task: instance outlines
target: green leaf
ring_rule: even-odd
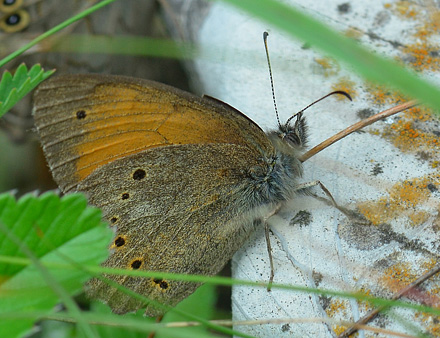
[[[6,337],[20,336],[33,327],[35,319],[14,318],[13,314],[24,314],[28,311],[51,313],[54,307],[60,300],[59,295],[56,291],[56,286],[60,285],[70,296],[82,291],[82,284],[91,276],[79,266],[88,265],[98,265],[108,257],[108,246],[113,234],[101,220],[101,214],[98,209],[87,207],[87,200],[81,194],[73,194],[60,198],[53,193],[46,193],[39,197],[29,194],[16,201],[11,194],[0,194],[0,254],[3,258],[0,264],[0,316],[4,316],[0,322],[0,332]],[[53,283],[49,283],[39,264],[30,264],[26,266],[14,264],[20,257],[22,261],[30,261],[26,258],[38,258],[39,262],[45,266]],[[32,257],[27,257],[22,251],[31,251]],[[11,313],[10,319],[5,317]],[[18,239],[19,245],[13,239]],[[6,256],[10,258],[8,263]]]
[[[0,82],[0,117],[10,110],[13,106],[40,83],[46,79],[56,71],[54,70],[44,72],[40,65],[34,65],[28,72],[28,70],[25,64],[21,64],[17,69],[13,77],[9,71],[5,71]]]
[[[203,319],[210,320],[214,318],[214,313],[216,298],[216,289],[215,285],[209,284],[204,284],[197,289],[192,295],[185,299],[176,306],[175,309],[180,310],[181,313],[190,313]],[[162,322],[166,323],[176,321],[184,321],[188,319],[183,316],[178,312],[175,311],[166,313]],[[193,328],[194,329],[206,329],[201,327]]]

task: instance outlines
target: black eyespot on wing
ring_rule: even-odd
[[[132,261],[130,265],[132,269],[135,269],[136,270],[140,268],[142,264],[142,261],[139,259],[135,259],[137,260]]]
[[[141,169],[137,169],[133,174],[133,179],[136,180],[141,180],[146,177],[146,173],[145,170]]]
[[[23,1],[21,0],[4,0],[0,2],[0,11],[4,13],[11,13],[19,9],[22,4]]]
[[[7,33],[13,33],[24,30],[29,24],[30,20],[30,16],[25,10],[19,9],[18,11],[12,12],[8,15],[4,16],[0,19],[0,29]],[[3,5],[0,6],[8,12],[9,7]]]
[[[169,285],[167,281],[160,279],[154,279],[153,282],[158,285],[161,289],[165,290],[168,289]]]
[[[125,239],[123,237],[119,236],[115,239],[114,243],[116,247],[123,247],[121,246],[125,245]]]
[[[8,25],[12,26],[17,25],[20,23],[21,17],[19,14],[15,13],[13,14],[12,14],[5,19],[5,23]]]
[[[122,200],[125,200],[129,198],[129,196],[130,198],[129,193],[123,193],[121,196]]]
[[[16,2],[16,0],[3,0],[3,5],[7,6],[11,6],[15,4]]]
[[[82,110],[80,110],[76,112],[76,116],[78,120],[83,119],[87,116],[86,111]]]

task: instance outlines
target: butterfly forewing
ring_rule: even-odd
[[[48,162],[55,179],[64,192],[79,191],[86,193],[91,204],[102,208],[104,217],[116,230],[109,259],[105,262],[105,266],[121,268],[211,275],[217,273],[246,239],[256,224],[256,210],[248,203],[251,171],[263,164],[263,157],[273,156],[274,150],[263,131],[254,123],[235,109],[210,99],[201,98],[158,83],[124,77],[93,75],[60,76],[41,84],[35,95],[35,121]],[[157,301],[173,306],[195,290],[196,284],[162,279],[119,276],[107,276],[124,286]],[[94,278],[88,285],[88,294],[107,302],[117,314],[134,311],[143,306],[144,302],[131,298],[100,280]],[[155,315],[164,312],[149,306],[146,314]]]

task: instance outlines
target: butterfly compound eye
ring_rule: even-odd
[[[301,147],[306,145],[307,141],[307,126],[305,120],[302,113],[298,113],[294,126],[290,126],[289,123],[290,120],[283,126],[280,127],[280,131],[282,132],[282,137],[284,141],[293,147]]]

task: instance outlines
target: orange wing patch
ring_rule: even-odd
[[[115,160],[156,147],[183,144],[193,144],[224,143],[246,145],[254,152],[270,146],[266,136],[258,126],[234,109],[155,82],[116,76],[88,75],[70,75],[57,77],[43,83],[34,95],[35,107],[35,120],[49,164],[59,185],[68,191],[98,168]]]

